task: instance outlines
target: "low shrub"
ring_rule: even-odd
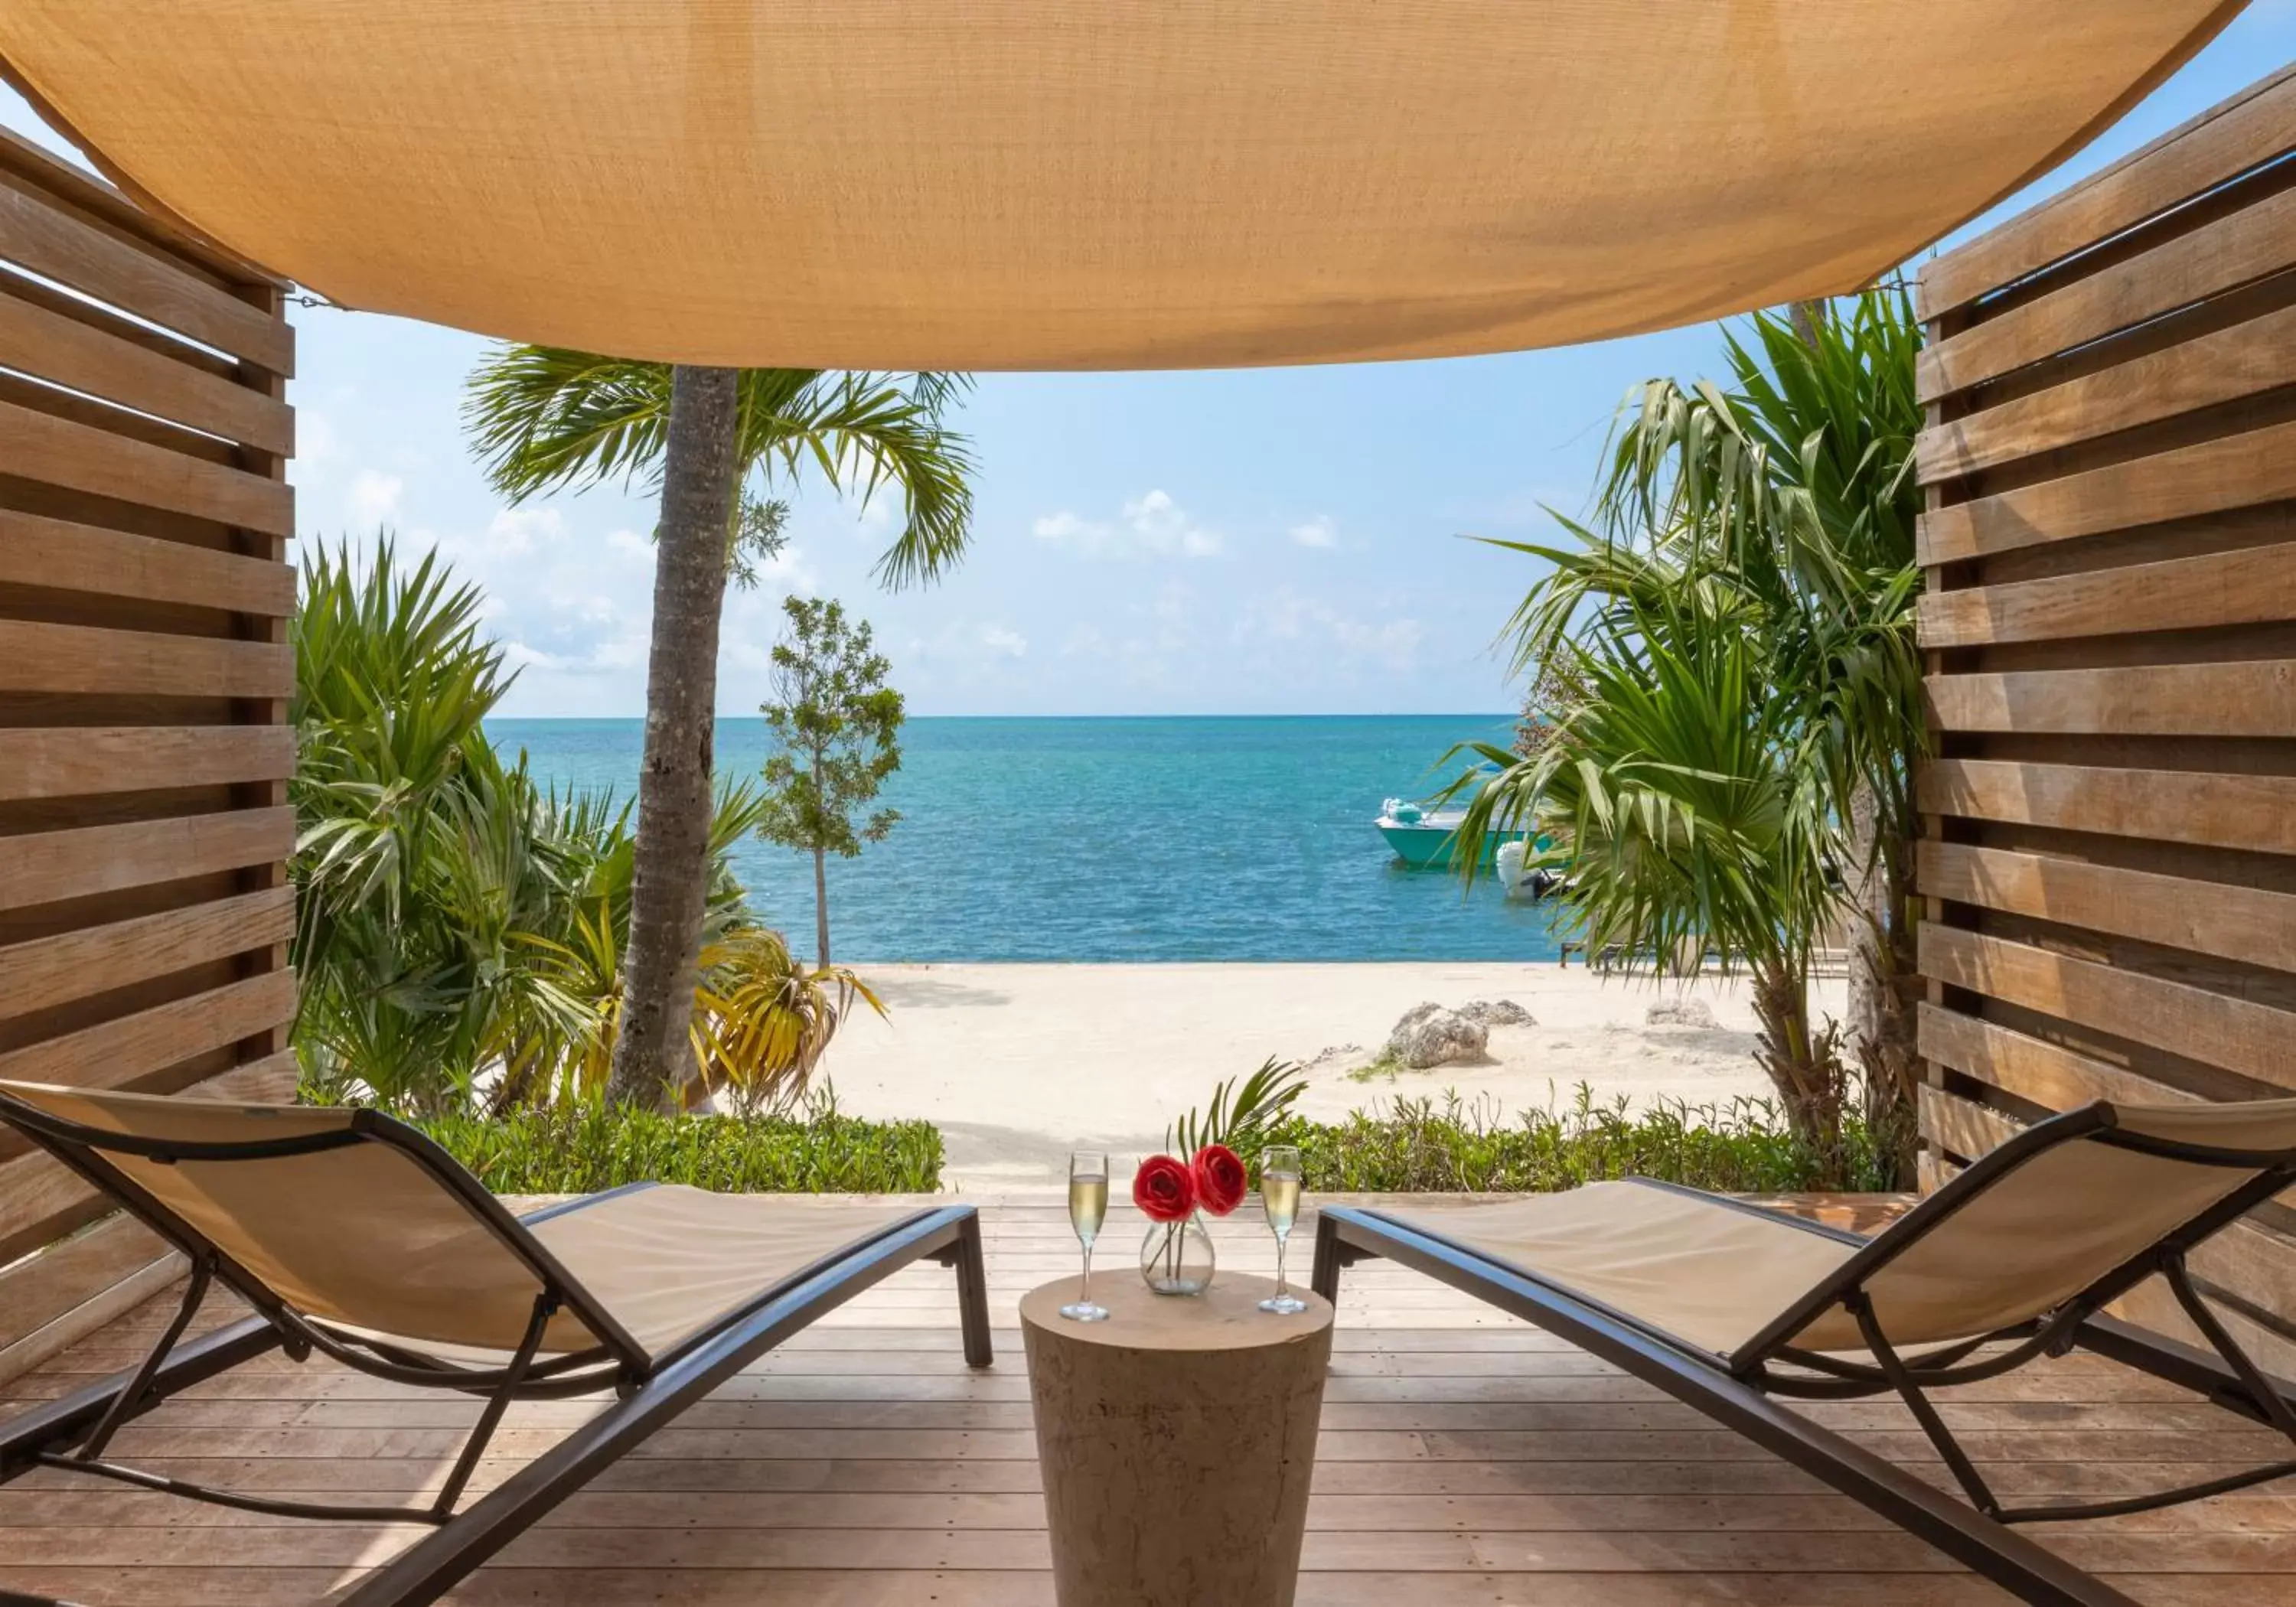
[[[1400,1099],[1389,1108],[1358,1111],[1335,1125],[1290,1116],[1267,1136],[1270,1142],[1299,1146],[1307,1189],[1319,1193],[1552,1192],[1601,1180],[1639,1175],[1724,1193],[1812,1191],[1825,1170],[1820,1160],[1790,1133],[1782,1114],[1767,1100],[1740,1098],[1726,1107],[1669,1102],[1630,1114],[1625,1101],[1602,1107],[1583,1084],[1569,1107],[1527,1111],[1513,1121],[1502,1119],[1496,1105],[1457,1097]],[[1890,1188],[1888,1160],[1853,1117],[1845,1136],[1848,1187],[1857,1192]]]
[[[417,1125],[496,1193],[520,1194],[592,1193],[644,1180],[685,1185],[725,1193],[930,1193],[937,1190],[945,1152],[940,1133],[927,1120],[872,1121],[840,1114],[832,1099],[822,1095],[789,1115],[676,1116],[612,1109],[598,1102],[512,1112],[499,1117],[458,1114],[420,1120]]]

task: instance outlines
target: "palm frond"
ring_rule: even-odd
[[[743,474],[772,486],[811,465],[832,488],[865,504],[882,489],[898,488],[906,513],[901,534],[879,561],[877,574],[889,587],[937,580],[959,561],[970,538],[973,460],[969,441],[943,424],[944,414],[971,385],[970,376],[932,373],[892,373],[805,369],[748,369],[741,374],[736,452]],[[495,490],[513,500],[609,482],[657,482],[666,453],[673,370],[667,365],[606,357],[562,348],[507,344],[490,348],[469,378],[463,411],[466,431]],[[771,507],[768,498],[744,498],[739,507]]]
[[[1281,1125],[1307,1088],[1306,1074],[1299,1063],[1270,1057],[1239,1084],[1234,1077],[1218,1083],[1205,1108],[1186,1111],[1166,1133],[1166,1147],[1170,1152],[1185,1160],[1207,1144],[1220,1144],[1236,1152],[1248,1168],[1257,1168],[1259,1149]]]
[[[464,425],[493,488],[515,502],[554,490],[579,488],[600,482],[658,479],[667,443],[671,373],[668,365],[607,357],[569,348],[511,343],[496,346],[482,357],[467,382],[463,411]]]

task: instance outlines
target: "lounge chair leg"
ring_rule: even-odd
[[[2296,1440],[2296,1410],[2257,1366],[2205,1303],[2193,1283],[2184,1256],[2179,1252],[2168,1262],[2163,1273],[2176,1298],[2192,1323],[2234,1373],[2268,1422],[2292,1440]]]
[[[1343,1265],[1339,1239],[1339,1223],[1335,1218],[1319,1215],[1314,1249],[1310,1284],[1312,1291],[1329,1301],[1336,1301],[1341,1270]]]
[[[968,1216],[958,1225],[954,1259],[957,1283],[964,1357],[970,1366],[981,1369],[992,1365],[994,1358],[982,1242],[978,1213]]]
[[[171,1354],[204,1300],[212,1276],[212,1260],[203,1253],[193,1260],[184,1297],[177,1310],[140,1365],[120,1389],[90,1434],[72,1453],[76,1459],[88,1463],[99,1460],[118,1428],[144,1407],[145,1395],[159,1370]]]
[[[449,1517],[487,1446],[530,1368],[551,1319],[562,1303],[555,1291],[546,1290],[536,1298],[529,1325],[498,1388],[492,1393],[463,1450],[445,1480],[431,1509],[438,1521],[444,1523]]]
[[[0,1484],[37,1465],[52,1446],[69,1445],[104,1417],[133,1381],[133,1373],[118,1375],[0,1425]],[[281,1331],[262,1316],[253,1316],[175,1347],[144,1381],[140,1394],[147,1406],[251,1358],[281,1348]]]
[[[1863,1288],[1844,1298],[1842,1304],[1852,1314],[1875,1360],[1967,1495],[1972,1505],[1988,1517],[1999,1520],[2003,1507],[1883,1334]]]

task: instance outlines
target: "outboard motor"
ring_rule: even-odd
[[[1523,890],[1525,882],[1525,862],[1528,851],[1527,845],[1519,839],[1500,843],[1496,855],[1496,872],[1503,889],[1511,896]]]

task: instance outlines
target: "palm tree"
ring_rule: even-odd
[[[1836,895],[1828,876],[1839,857],[1839,831],[1796,689],[1775,682],[1762,613],[1727,591],[1684,586],[1611,607],[1555,646],[1571,693],[1563,706],[1541,711],[1547,723],[1531,757],[1485,746],[1480,756],[1503,768],[1472,798],[1455,863],[1479,864],[1479,840],[1491,831],[1529,830],[1548,840],[1547,858],[1570,866],[1573,890],[1567,909],[1593,952],[1615,944],[1666,969],[1696,970],[1711,947],[1727,969],[1746,968],[1762,1033],[1759,1054],[1792,1127],[1824,1165],[1839,1169],[1841,1083],[1838,1057],[1808,1018],[1808,990],[1812,944]]]
[[[780,547],[784,505],[757,494],[811,463],[832,487],[868,498],[887,483],[899,487],[907,508],[904,529],[876,566],[880,580],[891,586],[935,580],[960,558],[970,535],[972,463],[965,440],[943,428],[943,407],[966,382],[957,376],[781,369],[706,369],[612,358],[558,348],[508,344],[488,355],[470,379],[465,421],[494,487],[514,502],[550,490],[644,479],[660,486],[646,726],[623,1003],[607,1090],[616,1103],[658,1102],[690,1078],[686,1007],[698,977],[708,867],[718,648],[726,584]]]
[[[1732,388],[1658,380],[1641,387],[1620,429],[1591,528],[1562,520],[1576,546],[1501,543],[1552,564],[1510,622],[1519,671],[1546,667],[1595,619],[1630,618],[1673,597],[1694,597],[1704,611],[1748,618],[1767,660],[1766,683],[1792,694],[1808,762],[1845,836],[1836,870],[1857,952],[1851,1024],[1863,1062],[1868,1116],[1896,1137],[1909,1165],[1912,1092],[1917,1080],[1912,1001],[1903,982],[1914,974],[1911,845],[1917,827],[1911,778],[1924,743],[1913,614],[1920,584],[1912,544],[1921,498],[1912,473],[1912,443],[1923,420],[1913,378],[1920,332],[1902,291],[1874,290],[1841,306],[1754,316],[1750,340],[1725,332]]]

